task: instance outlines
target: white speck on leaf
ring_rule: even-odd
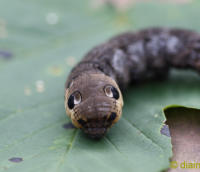
[[[36,81],[36,88],[37,92],[41,93],[44,92],[45,88],[45,86],[44,81],[40,80]]]
[[[66,64],[72,67],[75,65],[76,61],[75,57],[69,56],[71,57],[66,58]]]
[[[155,114],[154,117],[157,118],[158,116],[158,114]]]
[[[47,14],[46,17],[46,22],[51,25],[54,25],[58,23],[59,19],[58,15],[56,13],[52,12],[51,12]]]

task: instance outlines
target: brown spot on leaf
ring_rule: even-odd
[[[62,127],[66,129],[74,129],[75,127],[70,121],[69,123],[63,124],[63,126]]]
[[[18,163],[24,160],[22,159],[24,158],[16,157],[12,157],[14,158],[10,158],[9,161],[16,163]]]
[[[24,93],[26,96],[30,96],[32,93],[32,89],[31,91],[30,87],[25,87],[24,89]]]
[[[5,38],[6,38],[8,33],[7,32],[6,25],[6,21],[0,18],[0,39]]]
[[[57,76],[61,76],[63,73],[63,69],[59,66],[52,66],[48,68],[49,73],[52,75]]]

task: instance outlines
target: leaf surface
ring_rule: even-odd
[[[121,31],[134,30],[150,26],[176,26],[190,28],[200,32],[200,25],[196,19],[199,14],[200,3],[196,1],[184,5],[180,5],[148,2],[136,4],[126,12],[118,12],[108,5],[98,9],[93,8],[89,0],[82,1],[64,0],[55,1],[51,0],[46,1],[32,0],[28,1],[22,0],[1,0],[0,13],[0,126],[0,171],[12,172],[16,171],[25,172],[39,171],[58,172],[70,171],[74,172],[79,171],[83,172],[94,171],[98,172],[107,171],[113,172],[132,171],[141,172],[145,171],[152,172],[164,170],[169,167],[169,159],[172,155],[171,137],[161,134],[160,130],[165,120],[162,110],[167,105],[176,104],[198,108],[200,100],[199,91],[200,78],[192,72],[180,72],[174,71],[168,81],[160,82],[153,81],[142,85],[134,86],[128,90],[124,96],[125,102],[122,119],[116,124],[102,140],[98,141],[90,140],[79,130],[65,126],[71,121],[66,117],[64,107],[64,84],[69,72],[76,62],[80,60],[85,53],[94,46],[106,40]]]

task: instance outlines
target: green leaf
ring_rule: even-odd
[[[134,86],[128,90],[124,97],[125,105],[122,118],[101,141],[96,141],[89,139],[79,130],[65,126],[70,121],[64,111],[64,84],[68,74],[75,63],[80,60],[85,53],[94,46],[122,31],[133,30],[149,26],[175,26],[191,28],[200,32],[198,18],[200,5],[198,1],[183,5],[155,3],[144,3],[136,4],[129,10],[125,12],[118,12],[114,9],[107,6],[97,9],[93,8],[89,0],[82,1],[64,0],[55,1],[51,0],[46,1],[32,0],[2,0],[0,8],[0,121],[0,171],[14,172],[49,171],[47,172],[86,171],[109,171],[120,172],[125,171],[129,172],[134,171],[141,172],[145,171],[152,172],[164,170],[169,167],[169,159],[172,155],[171,138],[161,134],[160,130],[165,120],[164,114],[162,110],[165,106],[175,104],[199,108],[200,96],[199,88],[200,80],[196,74],[188,72],[178,72],[174,71],[168,81],[160,82],[153,81],[142,85]]]

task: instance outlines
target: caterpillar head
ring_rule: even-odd
[[[108,128],[109,128],[119,120],[122,114],[123,100],[121,92],[116,82],[111,78],[102,73],[83,73],[77,77],[71,82],[69,87],[66,88],[65,97],[65,106],[66,112],[71,119],[73,124],[78,128],[80,128],[88,135],[93,138],[101,138],[106,132]]]

